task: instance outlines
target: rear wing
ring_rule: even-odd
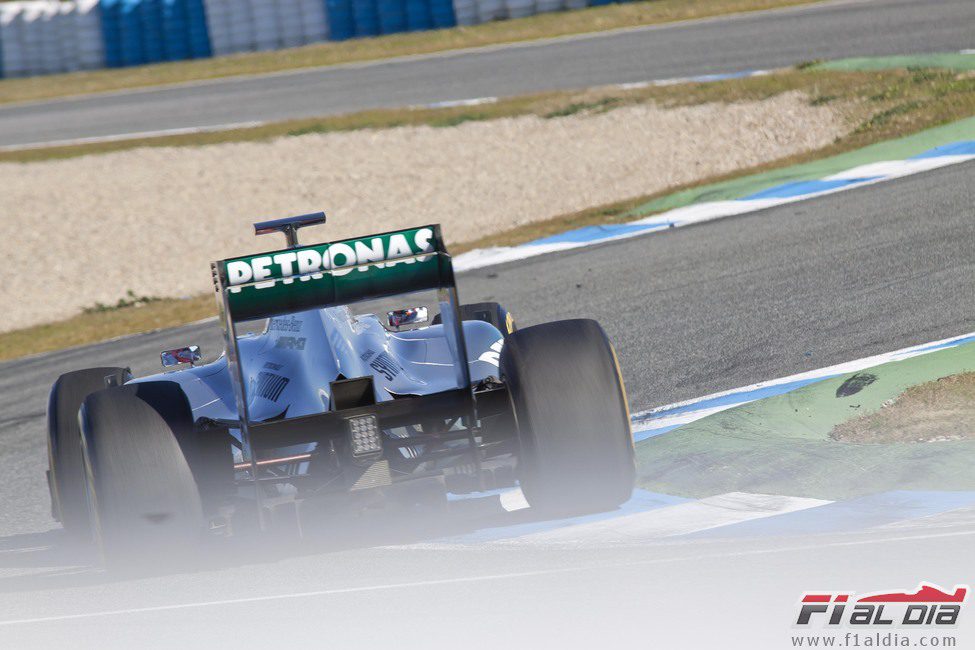
[[[426,226],[322,244],[289,248],[262,254],[228,259],[212,263],[215,290],[225,298],[221,301],[227,320],[234,322],[266,318],[308,309],[340,305],[427,289],[453,289],[455,285],[451,262],[444,246],[439,225]]]
[[[255,496],[259,520],[263,529],[262,489],[257,479],[257,460],[248,409],[248,402],[236,328],[238,322],[272,317],[298,311],[342,305],[422,290],[437,290],[444,335],[454,361],[456,384],[467,414],[462,417],[463,424],[472,432],[475,420],[472,386],[451,259],[445,248],[439,225],[432,225],[302,247],[296,239],[300,227],[325,223],[325,213],[315,213],[255,224],[255,234],[282,232],[290,247],[264,254],[232,258],[212,263],[213,278],[225,334],[227,365],[237,408],[242,457],[255,481]],[[321,414],[319,419],[337,414]]]
[[[213,278],[225,336],[227,361],[239,416],[242,450],[245,462],[255,462],[250,438],[248,410],[239,350],[236,324],[242,321],[268,318],[304,310],[347,304],[422,290],[437,290],[444,333],[454,362],[457,386],[470,391],[471,381],[451,259],[444,245],[439,224],[314,245],[300,246],[297,242],[297,229],[304,226],[325,223],[325,214],[317,213],[255,224],[255,233],[284,232],[291,247],[264,254],[232,258],[212,263]]]

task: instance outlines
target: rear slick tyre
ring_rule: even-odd
[[[520,445],[519,478],[525,497],[533,507],[563,515],[613,509],[631,497],[635,479],[635,460],[627,402],[615,352],[599,324],[592,320],[580,319],[541,324],[516,331],[506,341],[500,356],[500,373],[508,389],[517,424]]]
[[[82,430],[92,527],[108,567],[136,568],[184,564],[196,555],[203,539],[204,519],[199,491],[180,443],[194,435],[191,410],[183,391],[176,382],[159,381],[132,384],[100,391],[88,396],[82,407]]]
[[[48,408],[48,433],[49,483],[52,505],[52,515],[61,522],[68,535],[79,541],[89,541],[91,534],[88,512],[81,435],[79,427],[79,410],[85,398],[90,394],[103,389],[110,383],[120,385],[131,378],[128,369],[113,367],[100,367],[75,371],[61,375],[52,387]]]

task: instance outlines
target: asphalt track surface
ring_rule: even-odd
[[[819,589],[913,589],[921,579],[948,586],[968,580],[975,529],[975,508],[924,520],[921,526],[868,532],[754,539],[660,541],[642,546],[543,550],[433,550],[375,547],[442,534],[441,522],[349,533],[353,538],[303,547],[292,554],[272,554],[266,549],[230,553],[221,565],[197,572],[138,578],[111,577],[94,570],[60,568],[86,561],[61,547],[59,532],[47,514],[44,412],[48,387],[60,372],[93,365],[131,365],[137,374],[154,371],[160,348],[195,341],[214,354],[221,348],[212,322],[0,365],[0,502],[4,503],[0,547],[0,647],[197,648],[232,641],[235,647],[252,648],[284,643],[298,647],[524,647],[555,643],[562,647],[788,647],[799,593]],[[601,319],[617,346],[635,410],[975,330],[975,218],[975,162],[741,216],[460,275],[463,300],[502,299],[525,324],[587,315]],[[950,631],[972,642],[973,624]],[[53,620],[5,624],[42,616]]]
[[[0,146],[5,146],[258,121],[268,121],[489,96],[507,96],[532,92],[779,67],[819,58],[953,51],[975,47],[975,4],[969,0],[847,0],[819,5],[735,16],[529,45],[506,46],[407,60],[223,80],[164,89],[130,92],[0,108]]]

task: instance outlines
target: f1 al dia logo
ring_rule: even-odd
[[[876,592],[857,596],[850,592],[806,592],[802,595],[796,626],[819,625],[828,626],[888,626],[892,625],[915,626],[950,626],[956,624],[962,608],[968,599],[969,586],[956,585],[951,592],[929,583],[922,583],[913,591]]]

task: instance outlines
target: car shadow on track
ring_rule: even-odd
[[[62,529],[0,537],[0,594],[39,590],[66,589],[138,579],[273,563],[288,559],[335,554],[372,548],[418,544],[465,543],[463,536],[515,526],[541,524],[551,518],[527,508],[509,512],[500,507],[496,496],[467,500],[444,511],[406,511],[342,515],[320,520],[301,534],[277,533],[211,539],[190,558],[162,561],[158,557],[148,558],[144,566],[106,570],[94,546],[74,540]]]

